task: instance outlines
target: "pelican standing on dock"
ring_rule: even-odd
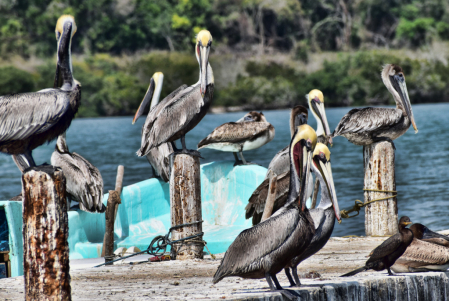
[[[73,16],[64,15],[58,19],[56,30],[58,40],[57,65],[55,80],[61,83],[61,88],[50,88],[35,92],[7,95],[0,97],[0,152],[13,155],[13,159],[22,172],[29,167],[36,166],[32,154],[32,150],[45,143],[53,140],[66,131],[75,115],[80,104],[81,89],[79,84],[73,79],[71,65],[71,40],[77,29]]]
[[[346,114],[340,121],[331,137],[344,136],[353,144],[366,146],[379,141],[390,141],[394,147],[393,141],[405,133],[412,124],[416,134],[418,130],[415,122],[409,98],[404,74],[400,66],[392,64],[388,64],[383,67],[381,74],[382,80],[388,90],[393,96],[396,103],[396,108],[377,108],[369,107],[361,109],[353,109]]]
[[[282,290],[276,276],[289,262],[293,258],[301,254],[309,245],[315,232],[314,223],[305,204],[306,199],[305,188],[310,178],[310,166],[311,156],[317,140],[315,131],[308,125],[299,126],[291,141],[290,148],[290,187],[287,202],[283,208],[264,221],[251,228],[247,229],[240,233],[228,249],[213,278],[214,284],[226,277],[236,276],[255,279],[266,278],[271,290]],[[288,295],[288,291],[281,291],[281,293]]]
[[[154,176],[159,177],[165,182],[169,182],[171,170],[168,157],[176,148],[173,141],[172,142],[164,143],[157,147],[152,148],[146,155],[148,161],[152,167]],[[132,123],[134,124],[143,113],[151,99],[150,111],[158,104],[163,84],[164,76],[162,72],[155,72],[151,78],[149,87],[135,115]],[[144,133],[145,124],[142,128],[142,136]],[[184,89],[188,87],[184,84],[181,88]],[[174,92],[170,95],[173,96]]]
[[[247,162],[243,156],[243,151],[256,149],[270,142],[275,137],[275,129],[266,119],[262,112],[251,111],[242,118],[236,122],[228,122],[216,128],[205,138],[199,142],[198,149],[207,148],[214,149],[226,152],[233,152],[236,161],[234,166],[244,164],[242,165],[252,164]],[[237,151],[239,153],[242,160],[240,161],[237,155]]]
[[[393,275],[390,269],[397,259],[403,255],[407,248],[412,243],[413,237],[413,232],[405,226],[412,224],[408,216],[404,216],[399,219],[399,232],[385,240],[381,245],[377,247],[370,253],[369,258],[366,262],[365,266],[345,274],[340,277],[348,277],[364,271],[370,269],[377,271],[387,269],[389,275]]]
[[[254,225],[260,222],[265,206],[269,185],[269,176],[273,173],[277,175],[275,203],[274,202],[273,213],[284,205],[288,194],[290,173],[289,167],[288,146],[276,154],[270,163],[268,167],[267,173],[264,181],[256,188],[248,201],[248,204],[245,208],[246,212],[245,216],[247,220],[252,217]],[[316,89],[309,92],[307,98],[309,101],[309,105],[317,122],[317,130],[321,135],[317,138],[322,143],[326,143],[329,139],[327,132],[330,132],[327,122],[327,118],[324,109],[324,100],[322,92]],[[298,105],[293,108],[290,115],[290,130],[292,136],[296,126],[303,124],[307,124],[308,118],[308,110],[304,106]],[[307,195],[309,199],[314,189],[314,182],[310,181],[307,188]]]
[[[324,247],[330,238],[334,228],[335,220],[336,217],[339,223],[341,222],[340,212],[333,180],[330,156],[330,152],[327,146],[318,142],[313,153],[312,169],[315,175],[320,182],[321,188],[321,199],[317,208],[309,210],[311,216],[314,222],[315,229],[315,233],[311,243],[302,254],[292,259],[288,266],[285,269],[286,274],[290,282],[291,286],[300,286],[301,284],[297,272],[297,267],[300,263],[316,253]],[[289,268],[292,270],[296,283],[294,282],[290,273]]]
[[[200,66],[199,80],[197,83],[189,87],[177,89],[176,94],[172,93],[153,108],[148,115],[142,130],[142,137],[141,146],[137,153],[138,156],[146,156],[152,148],[157,147],[164,143],[171,142],[181,138],[182,151],[175,151],[175,154],[179,153],[188,154],[199,156],[199,152],[195,150],[187,150],[185,142],[185,135],[200,122],[207,112],[212,102],[214,87],[214,78],[212,69],[208,61],[212,41],[212,37],[209,31],[205,30],[201,30],[198,34],[196,40],[195,53]]]

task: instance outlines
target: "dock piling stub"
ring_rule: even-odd
[[[179,154],[175,157],[170,179],[170,197],[171,225],[172,227],[183,224],[194,223],[194,224],[173,229],[171,239],[173,241],[197,234],[202,233],[202,228],[201,193],[200,162],[199,157],[185,154]],[[202,259],[204,244],[201,236],[194,239],[172,244],[172,254],[175,258],[180,260],[191,259]]]
[[[105,228],[105,232],[102,251],[102,257],[104,257],[106,262],[112,261],[114,256],[114,225],[116,217],[119,204],[121,204],[121,199],[120,197],[123,185],[124,169],[123,164],[118,166],[116,181],[115,190],[110,190],[106,208],[105,217],[106,223]]]
[[[393,147],[391,143],[383,140],[364,147],[364,169],[365,173],[364,182],[364,203],[372,202],[365,207],[365,231],[367,236],[378,236],[393,235],[398,232],[398,211],[396,194],[395,171],[395,155]],[[384,199],[377,201],[373,200]]]
[[[22,177],[23,215],[24,265],[25,300],[71,300],[71,290],[69,268],[68,223],[66,192],[66,179],[61,169],[50,165],[36,167],[26,170]]]

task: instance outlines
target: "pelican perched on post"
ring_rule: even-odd
[[[198,34],[196,40],[195,53],[200,66],[199,80],[196,84],[185,88],[178,88],[176,94],[172,93],[158,104],[149,112],[142,131],[142,137],[141,146],[137,153],[138,156],[146,156],[152,148],[157,147],[164,143],[171,142],[181,138],[182,150],[174,152],[194,155],[199,156],[198,152],[194,150],[187,150],[185,142],[185,135],[198,124],[207,112],[212,102],[214,87],[214,78],[212,69],[208,61],[212,41],[212,37],[209,31],[205,30],[201,30]]]
[[[393,141],[405,133],[412,124],[416,134],[418,130],[415,122],[407,90],[405,78],[404,74],[400,66],[392,64],[388,64],[383,67],[381,74],[382,81],[393,96],[396,103],[396,108],[377,108],[369,107],[361,109],[353,109],[346,114],[340,121],[331,137],[344,136],[355,145],[369,145],[378,141],[389,141],[394,145]]]
[[[301,284],[297,272],[297,267],[300,263],[316,253],[324,247],[330,238],[334,228],[335,218],[340,222],[341,222],[340,212],[333,180],[331,165],[330,152],[327,146],[321,143],[317,143],[313,153],[312,162],[311,166],[314,174],[319,181],[322,188],[320,202],[317,208],[311,209],[309,211],[314,222],[315,230],[315,234],[310,244],[302,254],[292,259],[291,261],[285,269],[288,278],[292,286],[300,286]],[[292,270],[296,283],[293,280],[290,273],[289,268]]]
[[[315,232],[314,223],[305,204],[306,198],[305,189],[310,178],[310,166],[311,156],[317,140],[315,131],[309,125],[301,125],[296,131],[290,143],[290,187],[287,202],[283,208],[264,221],[251,228],[247,229],[240,233],[228,249],[213,278],[214,284],[226,277],[236,276],[255,279],[266,278],[271,290],[283,290],[275,275],[289,263],[291,259],[301,254],[309,245]],[[286,290],[281,293],[287,294]]]
[[[57,22],[56,29],[58,40],[57,63],[55,81],[60,83],[61,88],[50,88],[35,92],[7,95],[0,97],[0,152],[13,155],[14,160],[22,172],[26,168],[36,165],[32,156],[32,150],[45,143],[53,140],[66,131],[75,115],[80,104],[81,89],[79,84],[73,79],[71,65],[71,40],[77,29],[73,16],[63,15]]]
[[[55,150],[52,155],[51,160],[52,165],[61,168],[66,179],[66,190],[69,201],[77,201],[81,210],[91,212],[103,212],[107,209],[102,202],[103,198],[103,179],[98,169],[87,160],[80,155],[74,152],[70,154],[66,141],[66,133],[62,133],[58,138],[55,146]],[[75,22],[72,16],[64,15],[59,18],[58,22]],[[60,83],[58,68],[55,75],[54,88],[57,88]],[[58,44],[61,37],[57,26],[55,31]],[[70,68],[72,71],[72,65],[70,60]]]
[[[212,133],[198,143],[198,149],[207,148],[228,152],[233,152],[236,161],[234,165],[245,165],[249,164],[243,156],[243,151],[252,150],[260,147],[271,141],[274,137],[275,133],[275,129],[267,120],[262,112],[251,111],[242,118],[236,122],[229,122],[219,126],[212,131]],[[238,160],[237,151],[240,155],[242,161]]]
[[[84,158],[75,152],[70,153],[65,139],[65,134],[61,134],[58,138],[54,151],[51,158],[51,164],[62,169],[66,178],[66,186],[67,196],[69,200],[78,202],[81,210],[91,212],[103,212],[107,209],[102,202],[103,200],[103,179],[98,169]]]
[[[172,142],[164,143],[157,147],[151,149],[146,156],[148,161],[152,165],[153,173],[156,177],[160,177],[165,182],[169,181],[171,172],[168,157],[176,148],[173,141]],[[133,120],[133,124],[141,116],[151,100],[150,111],[158,104],[163,84],[164,76],[162,72],[155,72],[151,78],[149,87],[137,111]],[[143,136],[146,123],[142,128],[142,136]],[[184,84],[181,88],[182,89],[188,88]],[[166,99],[173,95],[175,93],[171,93]]]

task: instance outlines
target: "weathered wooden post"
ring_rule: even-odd
[[[392,144],[386,141],[382,141],[364,147],[364,168],[365,172],[364,185],[364,203],[373,202],[365,206],[365,231],[367,236],[371,236],[375,235],[379,236],[392,235],[398,232],[398,212],[396,195],[395,168],[394,164],[395,158],[394,150]],[[373,200],[383,199],[378,201]]]
[[[114,225],[117,212],[119,204],[121,204],[120,193],[121,195],[124,172],[124,166],[120,165],[119,164],[118,168],[116,180],[115,190],[110,190],[107,202],[105,217],[106,222],[105,229],[105,233],[102,251],[102,257],[104,257],[106,262],[112,261],[114,256]],[[112,263],[109,264],[112,265]]]
[[[66,193],[66,181],[61,169],[50,165],[30,168],[22,176],[23,216],[24,266],[25,294],[25,300],[71,300],[71,292],[69,268],[68,223]]]
[[[175,157],[170,179],[170,193],[171,223],[172,227],[178,225],[189,223],[195,223],[193,224],[173,229],[171,239],[175,240],[202,233],[201,191],[200,168],[200,162],[199,157],[184,154],[180,154]],[[203,259],[203,251],[204,245],[202,242],[202,236],[172,245],[172,254],[179,260],[191,259],[195,258],[199,259]]]
[[[277,175],[273,173],[273,174],[270,178],[268,193],[266,201],[265,206],[261,220],[261,222],[265,220],[271,216],[276,198],[276,194],[277,190],[276,186],[277,182]]]

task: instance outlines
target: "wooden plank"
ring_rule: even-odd
[[[270,179],[268,194],[263,214],[261,220],[261,222],[265,220],[271,216],[276,198],[276,193],[277,189],[276,187],[277,179],[277,175],[273,173],[272,177]]]
[[[365,172],[364,185],[365,189],[381,190],[388,191],[396,191],[395,174],[395,154],[391,143],[385,141],[372,144],[364,147],[364,164]],[[396,197],[385,200],[377,201],[367,205],[365,208],[365,231],[367,236],[377,235],[379,236],[388,235],[392,235],[398,232],[398,210]],[[364,202],[367,203],[374,200],[394,195],[393,193],[370,191],[365,191],[364,196]]]
[[[25,292],[25,300],[71,300],[71,292],[69,266],[68,225],[66,194],[66,181],[61,169],[48,165],[28,169],[22,176],[23,216],[24,266]]]
[[[198,157],[184,154],[176,155],[173,166],[170,179],[170,195],[171,221],[172,227],[177,225],[194,222],[202,220],[201,203],[200,161]],[[197,241],[202,241],[202,236],[192,241],[180,243],[172,246],[173,250],[172,255],[177,259],[181,260],[197,258],[202,260],[204,244]],[[200,233],[202,232],[202,222],[172,230],[172,240],[176,240]]]

